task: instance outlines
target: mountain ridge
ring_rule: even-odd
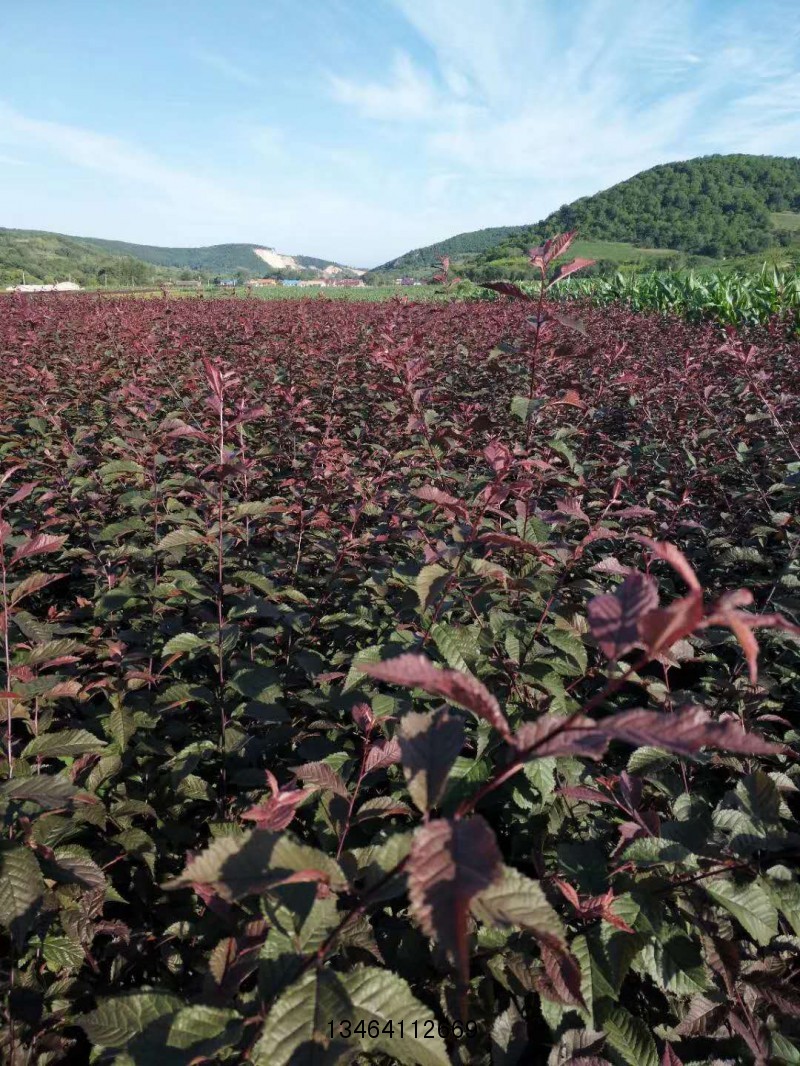
[[[162,279],[170,280],[185,275],[192,277],[230,275],[256,277],[270,274],[315,276],[326,272],[357,276],[363,271],[334,261],[312,256],[283,254],[263,242],[251,244],[236,243],[191,247],[147,245],[102,238],[83,237],[42,230],[29,230],[0,227],[0,285],[20,282],[23,271],[27,280],[45,283],[72,277],[84,284],[130,281],[137,283]]]
[[[704,156],[657,165],[589,196],[583,196],[555,210],[537,223],[469,231],[418,249],[414,249],[375,268],[372,273],[418,271],[436,266],[436,256],[448,255],[452,258],[477,258],[486,262],[509,258],[510,250],[520,256],[528,244],[535,244],[554,233],[577,228],[582,238],[626,243],[644,249],[658,249],[714,258],[755,253],[781,241],[783,231],[773,223],[773,216],[782,212],[800,212],[800,158],[789,156],[763,156],[736,153]]]

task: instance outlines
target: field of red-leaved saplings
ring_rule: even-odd
[[[747,335],[614,309],[556,311],[511,298],[472,304],[131,300],[82,296],[0,300],[0,499],[4,836],[0,896],[4,1062],[23,1063],[416,1063],[423,1064],[800,1062],[798,765],[800,408],[797,346],[779,323]]]

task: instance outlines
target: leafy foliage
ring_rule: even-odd
[[[531,251],[541,283],[534,299],[426,303],[131,301],[90,297],[0,300],[0,609],[3,731],[0,937],[4,954],[2,1057],[12,1063],[378,1062],[453,1063],[795,1061],[799,1056],[798,730],[798,346],[778,319],[741,330],[586,305],[578,318],[553,299],[572,279],[553,280],[570,234]]]

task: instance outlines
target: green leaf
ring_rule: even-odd
[[[436,1023],[432,1012],[416,999],[406,981],[390,971],[369,967],[362,967],[342,976],[342,983],[350,999],[354,1024],[377,1022],[381,1030],[390,1022],[395,1031],[403,1024],[403,1036],[394,1031],[392,1037],[382,1033],[377,1037],[358,1037],[358,1043],[366,1051],[384,1052],[393,1062],[413,1064],[417,1066],[449,1066],[450,1060],[445,1043],[429,1023]]]
[[[503,928],[516,927],[526,929],[563,945],[565,933],[560,918],[548,901],[539,883],[528,878],[512,867],[503,866],[501,878],[474,898],[470,906],[473,915],[481,921]]]
[[[543,631],[549,643],[570,656],[577,663],[581,670],[585,672],[588,666],[588,655],[587,648],[577,635],[570,631],[552,626],[545,626]]]
[[[85,959],[85,953],[81,947],[67,936],[49,935],[45,938],[42,948],[42,954],[51,972],[58,973],[62,971],[73,972],[81,967]]]
[[[510,411],[512,415],[518,418],[523,422],[527,422],[530,418],[542,405],[542,401],[538,399],[529,399],[523,396],[514,396],[511,403]]]
[[[707,991],[712,987],[709,973],[702,957],[700,945],[680,930],[665,930],[659,932],[659,937],[643,948],[640,957],[642,964],[658,986],[662,989],[678,995],[691,995]]]
[[[603,1021],[602,1027],[607,1036],[608,1042],[629,1066],[659,1066],[659,1058],[657,1048],[650,1028],[642,1019],[636,1018],[623,1008],[618,1006],[611,1009]]]
[[[471,664],[478,658],[479,650],[473,632],[463,627],[458,627],[437,621],[430,629],[430,634],[443,658],[451,668],[469,673]]]
[[[144,475],[144,468],[137,462],[130,460],[114,460],[104,464],[97,469],[96,474],[105,482],[110,482],[122,475],[129,474]]]
[[[166,551],[172,551],[205,542],[205,538],[198,532],[189,528],[181,527],[165,535],[157,545],[157,550]]]
[[[353,657],[350,669],[344,682],[342,690],[343,695],[367,680],[367,675],[362,672],[360,668],[362,665],[381,662],[382,656],[382,645],[372,645],[358,651]]]
[[[107,747],[107,743],[82,728],[51,733],[45,733],[31,740],[22,753],[22,758],[29,759],[37,756],[59,758],[74,757],[90,753],[101,752]]]
[[[778,912],[765,888],[758,882],[754,881],[744,886],[735,884],[732,880],[715,879],[701,882],[710,896],[730,913],[755,940],[761,947],[766,946],[778,932]]]
[[[9,929],[16,946],[21,949],[29,932],[35,924],[45,891],[45,884],[36,857],[30,848],[20,845],[11,845],[0,850],[0,924]]]
[[[170,993],[156,991],[139,991],[102,999],[95,1010],[76,1019],[78,1025],[82,1028],[92,1043],[105,1048],[122,1048],[154,1022],[177,1011],[182,1005],[180,998]]]
[[[437,805],[445,790],[450,772],[464,742],[464,727],[461,719],[451,715],[446,709],[433,713],[408,712],[402,719],[396,735],[400,746],[401,761],[410,795],[417,808],[424,813]]]
[[[164,646],[162,650],[162,657],[178,653],[190,653],[208,647],[209,642],[193,633],[185,632],[177,635],[169,640]]]
[[[422,568],[416,578],[415,587],[422,611],[427,610],[434,596],[439,594],[443,581],[449,574],[448,570],[438,564],[429,564]]]
[[[326,854],[296,841],[287,833],[280,834],[258,829],[246,834],[222,836],[211,843],[209,847],[190,861],[180,876],[168,882],[164,888],[175,889],[200,884],[212,886],[223,899],[234,901],[250,895],[260,894],[285,882],[326,882],[333,890],[342,890],[348,884],[339,864]]]
[[[518,1066],[522,1061],[522,1055],[528,1046],[527,1024],[513,1001],[507,1009],[496,1017],[491,1030],[491,1056],[492,1066]]]
[[[166,1044],[169,1048],[195,1049],[197,1045],[202,1044],[202,1056],[207,1057],[222,1046],[229,1046],[237,1041],[240,1019],[234,1010],[197,1004],[181,1008],[170,1023]],[[195,1053],[200,1055],[200,1048]]]
[[[80,792],[69,779],[59,776],[42,774],[26,778],[15,778],[0,785],[0,795],[4,800],[18,802],[32,802],[45,809],[54,809],[70,805],[72,800]]]
[[[31,666],[47,662],[73,653],[80,645],[77,640],[69,639],[57,639],[38,644],[28,653],[24,660],[25,664]]]
[[[336,1038],[338,1023],[353,1019],[349,996],[340,975],[328,969],[312,968],[278,998],[269,1013],[258,1041],[252,1051],[251,1060],[254,1066],[333,1066],[351,1044]],[[331,1037],[330,1023],[334,1024],[334,1038]]]

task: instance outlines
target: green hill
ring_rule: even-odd
[[[641,260],[646,249],[717,259],[758,253],[778,245],[789,246],[800,238],[795,220],[800,209],[800,158],[744,155],[715,155],[654,167],[595,195],[583,197],[557,210],[538,223],[506,228],[501,231],[483,230],[463,234],[408,253],[378,267],[376,272],[420,272],[435,266],[437,255],[446,254],[465,262],[471,274],[513,259],[524,266],[524,249],[556,233],[577,228],[585,241],[610,242],[617,246],[615,255],[599,257],[620,263],[620,246],[627,247],[627,261]],[[503,233],[487,247],[486,234]]]
[[[276,273],[252,250],[264,244],[230,244],[193,248],[176,248],[141,245],[119,241],[78,237],[39,231],[0,228],[0,287],[20,283],[24,272],[26,282],[49,283],[70,278],[85,286],[147,284],[162,281],[229,275],[244,278]],[[332,265],[330,261],[308,256],[295,256],[300,271],[287,271],[284,276],[303,276],[303,272]]]

